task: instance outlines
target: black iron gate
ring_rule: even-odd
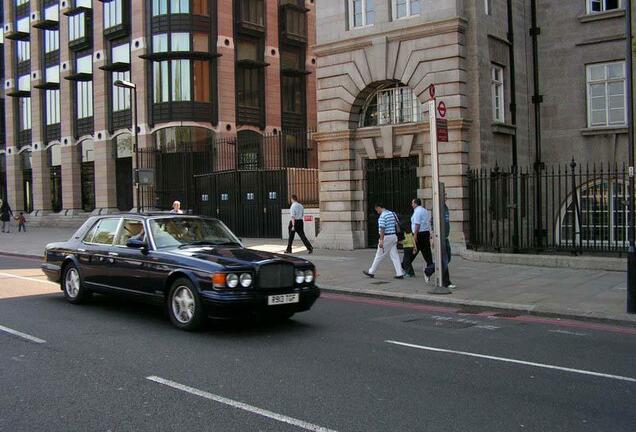
[[[243,237],[264,238],[281,238],[281,209],[287,206],[287,170],[283,169],[275,170],[243,171],[235,171],[205,175],[195,177],[196,193],[198,198],[196,212],[201,214],[219,218],[231,228],[234,232]]]
[[[367,160],[365,173],[366,177],[367,205],[367,219],[368,247],[377,247],[378,237],[377,223],[378,217],[374,209],[374,204],[381,203],[398,215],[402,226],[409,223],[412,211],[411,204],[412,199],[417,196],[418,183],[417,172],[418,158],[416,157]]]

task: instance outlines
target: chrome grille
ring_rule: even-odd
[[[261,288],[289,288],[294,286],[295,274],[294,266],[292,264],[282,263],[276,263],[274,264],[268,264],[261,267],[259,271],[258,282],[258,286]]]

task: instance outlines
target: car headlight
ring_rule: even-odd
[[[241,286],[245,288],[249,287],[252,283],[253,279],[251,274],[247,273],[244,273],[240,275],[240,282]]]
[[[304,281],[308,283],[311,283],[314,279],[314,273],[312,270],[308,270],[304,272]]]
[[[232,273],[231,273],[226,276],[226,283],[227,287],[232,288],[233,288],[237,287],[239,282],[239,278],[236,274]]]
[[[302,284],[305,280],[305,273],[301,270],[296,270],[295,275],[295,280],[297,284]]]

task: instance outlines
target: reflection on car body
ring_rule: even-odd
[[[60,283],[66,299],[72,303],[81,303],[90,297],[93,292],[114,293],[155,300],[166,304],[171,320],[177,327],[190,330],[199,327],[206,317],[225,318],[254,313],[262,313],[285,319],[298,312],[309,310],[321,293],[315,284],[315,266],[305,259],[244,248],[239,239],[219,220],[194,216],[174,215],[126,214],[91,217],[67,242],[47,244],[42,268],[49,279]]]

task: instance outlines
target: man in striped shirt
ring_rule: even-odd
[[[395,268],[396,279],[403,279],[404,277],[397,248],[397,239],[398,219],[395,213],[385,208],[383,204],[375,204],[375,211],[379,214],[378,227],[380,237],[375,258],[372,265],[368,271],[363,271],[363,274],[373,279],[379,265],[388,254]]]

